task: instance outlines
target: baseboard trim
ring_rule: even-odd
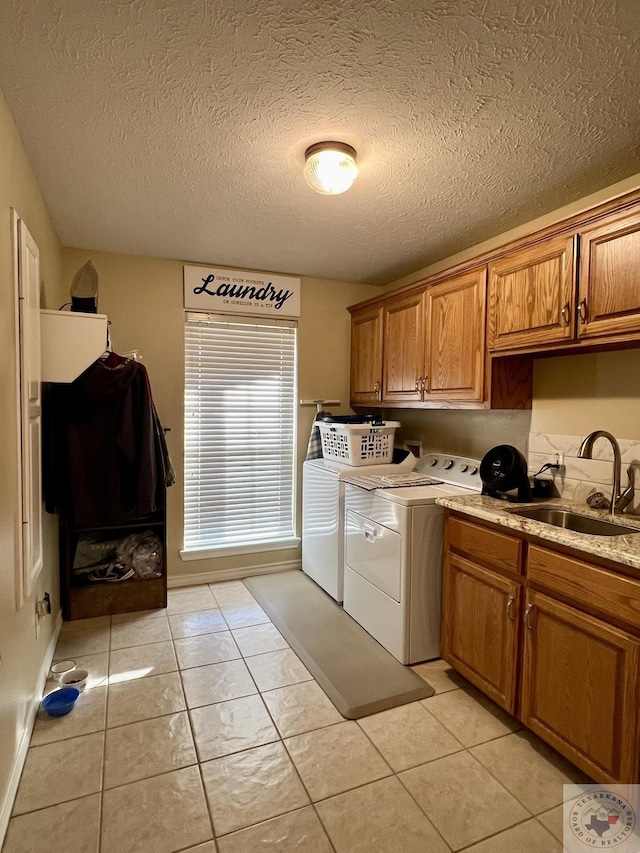
[[[0,809],[0,850],[3,846],[20,780],[27,754],[32,733],[40,703],[62,625],[62,614],[60,610],[57,617],[52,637],[49,643],[39,672],[35,690],[26,717],[25,723],[9,780],[5,797]]]
[[[167,584],[169,589],[179,587],[241,579],[245,577],[268,574],[291,570],[301,570],[301,560],[292,560],[252,567],[244,567],[232,569],[185,574],[181,574],[168,577]]]

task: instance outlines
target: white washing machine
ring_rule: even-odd
[[[344,609],[350,615],[404,665],[439,657],[444,511],[434,502],[438,497],[482,491],[478,461],[436,453],[427,453],[418,463],[415,474],[429,475],[434,481],[424,485],[394,488],[382,478],[376,489],[376,476],[371,477],[363,470],[362,484],[356,485],[357,477],[351,477],[352,483],[345,484]]]
[[[411,470],[416,464],[416,459],[410,452],[401,463],[357,467],[324,459],[306,460],[303,465],[302,530],[302,570],[336,600],[341,603],[343,599],[344,535],[344,478],[361,473],[384,475]]]

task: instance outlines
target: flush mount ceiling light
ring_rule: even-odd
[[[330,195],[340,194],[348,190],[356,179],[358,172],[355,149],[345,143],[335,142],[319,142],[309,147],[305,153],[305,159],[304,176],[309,186],[318,193]]]

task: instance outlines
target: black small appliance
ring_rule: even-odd
[[[483,483],[482,494],[514,502],[531,502],[531,490],[527,473],[527,465],[525,457],[518,449],[510,445],[499,445],[488,451],[482,459],[480,467],[480,476]]]
[[[383,422],[380,416],[375,414],[366,414],[362,415],[328,415],[322,418],[322,422],[329,424],[350,424],[355,425],[360,424],[381,425]]]

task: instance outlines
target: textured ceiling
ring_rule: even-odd
[[[640,100],[638,96],[640,12],[639,0],[406,0],[259,0],[254,4],[240,0],[3,0],[0,9],[0,81],[64,245],[358,281],[385,282],[640,171]],[[329,137],[353,144],[359,154],[360,176],[351,191],[335,198],[313,194],[302,178],[303,153],[309,144]]]

